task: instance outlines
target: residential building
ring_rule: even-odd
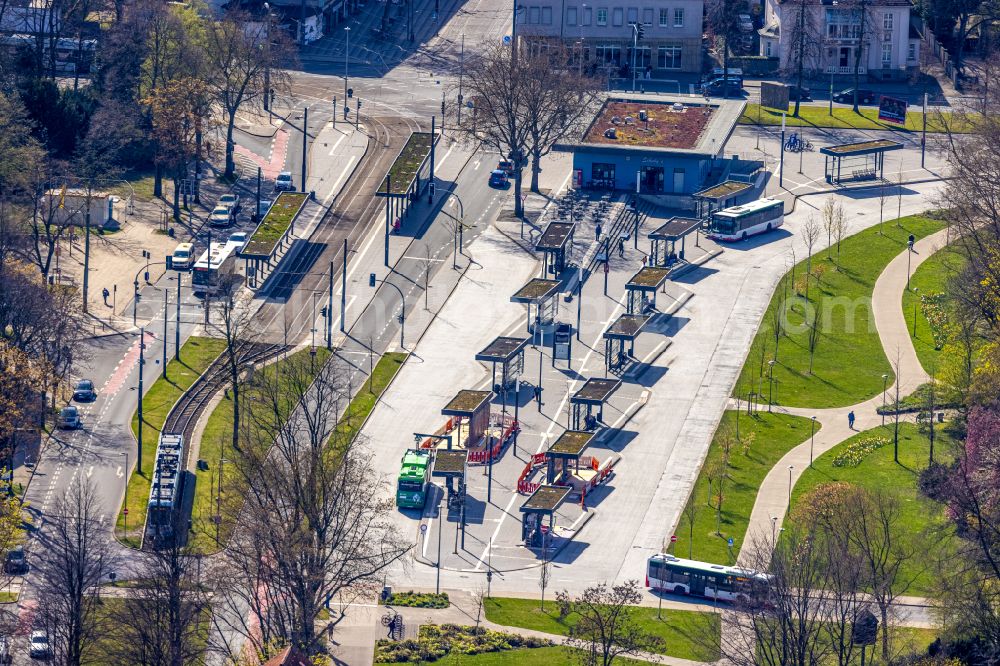
[[[630,76],[633,59],[633,24],[641,25],[643,36],[636,49],[635,62],[638,78],[670,78],[678,72],[701,72],[702,61],[703,0],[628,0],[628,4],[615,4],[615,0],[527,0],[518,13],[518,37],[531,46],[553,40],[561,40],[573,55],[573,61],[593,71],[606,70],[615,75]]]
[[[801,25],[805,25],[806,45],[803,59],[808,77],[828,75],[854,75],[857,49],[862,49],[859,72],[865,80],[906,80],[918,66],[921,37],[921,27],[910,0],[766,0],[764,26],[760,31],[760,56],[779,57],[779,69],[785,73],[796,69],[796,55],[801,41],[795,37]],[[803,6],[807,12],[804,20],[799,18]]]

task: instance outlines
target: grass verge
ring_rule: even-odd
[[[801,105],[798,118],[789,114],[795,109],[792,103],[786,116],[786,127],[808,127],[842,129],[885,130],[922,131],[923,111],[911,111],[907,113],[905,126],[878,120],[878,107],[862,107],[856,114],[850,106],[835,105],[831,116],[827,105]],[[780,126],[782,121],[782,111],[755,104],[747,104],[745,111],[739,120],[740,124],[753,125]],[[953,131],[966,132],[971,130],[967,123],[950,123],[954,115],[950,112],[937,112],[933,111],[927,114],[927,132],[942,132],[950,124]]]
[[[583,650],[571,650],[564,647],[545,647],[532,649],[528,648],[517,649],[500,652],[471,655],[451,654],[432,663],[441,666],[551,666],[558,664],[583,663],[581,659],[583,655]],[[648,662],[620,657],[614,660],[615,665],[628,666],[648,665]]]
[[[919,431],[913,423],[900,422],[899,463],[895,463],[893,457],[893,425],[887,417],[887,425],[863,432],[851,437],[816,459],[812,468],[806,470],[795,485],[792,495],[792,511],[800,497],[822,483],[845,482],[874,491],[890,492],[898,501],[900,509],[898,531],[904,547],[916,554],[901,567],[900,580],[913,580],[905,595],[929,596],[934,593],[935,567],[926,555],[935,552],[947,552],[951,550],[942,544],[934,545],[937,539],[949,540],[955,538],[946,518],[944,505],[927,498],[918,491],[919,473],[927,467],[929,452],[928,433]],[[856,466],[835,466],[834,461],[856,442],[874,437],[888,438],[888,443],[863,455]],[[946,461],[952,440],[940,426],[935,431],[935,460]]]
[[[681,515],[676,531],[677,540],[669,550],[677,556],[727,565],[735,561],[744,538],[760,484],[767,474],[787,451],[809,438],[811,429],[810,418],[763,412],[750,417],[744,412],[739,415],[739,441],[735,441],[737,411],[731,410],[725,412],[688,501],[688,506]],[[724,439],[731,437],[729,465],[723,489],[722,512],[718,512],[718,479],[724,466]],[[729,537],[735,542],[731,550],[728,546]]]
[[[204,460],[208,463],[208,469],[195,469],[196,480],[192,516],[192,532],[189,537],[189,544],[195,552],[209,554],[216,552],[222,544],[227,543],[233,522],[225,519],[216,524],[214,517],[217,512],[216,501],[219,496],[216,490],[219,482],[219,469],[222,469],[223,496],[239,493],[239,475],[234,465],[227,467],[219,462],[223,457],[236,455],[231,450],[233,409],[232,396],[227,392],[224,398],[218,403],[209,416],[200,440],[197,458]],[[309,357],[310,349],[302,349],[289,357],[266,366],[262,371],[267,378],[272,378],[278,372],[283,364],[300,362]],[[309,376],[314,378],[330,356],[330,352],[321,347],[316,349],[315,371]],[[279,418],[287,418],[288,414],[283,412]],[[290,408],[290,404],[282,403],[281,407]],[[247,402],[252,405],[252,397]]]
[[[118,515],[115,532],[124,545],[137,549],[141,543],[141,534],[145,519],[151,478],[159,435],[170,410],[180,397],[209,366],[225,348],[225,340],[192,336],[181,349],[180,360],[170,360],[167,366],[167,380],[162,376],[155,381],[143,397],[143,420],[144,424],[142,442],[143,457],[141,466],[137,464],[128,481],[125,502]],[[133,434],[138,440],[138,412],[133,415],[131,425]]]
[[[946,246],[929,257],[913,272],[910,282],[911,289],[904,291],[902,299],[903,314],[908,326],[915,351],[925,371],[929,373],[940,369],[942,349],[946,336],[947,321],[952,317],[953,306],[947,297],[949,280],[960,272],[966,263],[964,257],[952,247]],[[914,313],[917,321],[914,326]]]
[[[387,352],[376,363],[369,378],[365,382],[355,395],[341,419],[337,427],[338,436],[354,437],[373,410],[379,399],[407,358],[407,354],[403,352]]]
[[[664,640],[663,655],[699,661],[716,661],[719,657],[718,644],[721,634],[721,620],[719,614],[702,612],[662,609],[661,618],[657,618],[657,607],[633,607],[637,626],[648,632],[659,636]],[[490,621],[507,627],[519,627],[559,635],[567,635],[576,620],[573,614],[560,621],[557,605],[553,602],[548,603],[544,611],[540,610],[538,600],[495,597],[484,600],[485,617]],[[705,644],[711,641],[715,644],[711,647]]]
[[[924,216],[909,216],[869,228],[843,240],[839,257],[836,248],[814,252],[811,263],[811,277],[808,281],[808,301],[805,297],[806,261],[799,262],[778,284],[752,345],[734,392],[744,398],[751,392],[773,395],[773,403],[791,406],[823,408],[851,405],[875,396],[883,390],[883,373],[891,386],[893,373],[876,329],[871,304],[875,282],[888,263],[907,247],[908,236],[912,234],[918,239],[944,228],[943,222]],[[810,373],[810,339],[814,320],[816,329],[812,368]],[[777,324],[782,332],[775,350],[774,330]],[[775,359],[772,385],[768,361]]]

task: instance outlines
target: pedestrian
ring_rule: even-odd
[[[623,258],[625,250],[625,241],[624,237],[620,237],[618,245],[619,256]]]
[[[854,429],[855,417],[854,411],[850,411],[848,415],[849,427],[852,431]]]
[[[102,293],[105,307],[106,306],[108,306],[108,298],[110,294],[109,290],[107,288],[103,288]]]
[[[598,221],[595,228],[596,236],[595,240],[600,241],[601,237],[602,229],[602,225]]]

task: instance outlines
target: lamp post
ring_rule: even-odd
[[[790,508],[791,495],[792,487],[792,476],[794,468],[794,465],[789,465],[788,469],[789,471],[788,497],[788,507]]]
[[[348,56],[349,48],[350,26],[345,26],[346,41],[344,59],[344,97],[345,119],[346,117],[346,109],[348,109]]]
[[[914,338],[916,338],[917,318],[917,311],[919,300],[919,288],[914,287],[913,291],[915,296],[914,300],[913,309],[913,315],[912,334]]]
[[[811,424],[810,447],[810,469],[813,465],[813,459],[814,439],[816,419],[816,416],[811,416]]]
[[[459,208],[459,217],[456,232],[453,236],[454,247],[453,252],[453,268],[457,268],[457,256],[460,247],[463,247],[464,239],[463,234],[465,226],[464,221],[464,205],[458,194],[452,191],[448,191],[444,193],[446,198],[451,197],[455,198],[450,205],[454,206],[456,201]]]
[[[772,527],[772,541],[773,543],[776,539],[776,534],[777,530],[776,526],[777,520],[777,516],[773,516],[771,517]]]
[[[377,279],[375,274],[371,273],[369,277],[369,286],[374,287],[378,282],[393,288],[399,293],[401,300],[401,310],[398,318],[401,326],[400,337],[400,347],[405,349],[405,297],[401,289],[396,285],[385,279]]]
[[[773,367],[776,361],[772,359],[768,362],[769,370],[769,397],[768,412],[771,413],[772,411],[773,397]]]
[[[884,428],[885,422],[886,398],[887,381],[888,379],[888,374],[882,374],[883,384],[883,400],[882,421],[882,425]]]
[[[121,453],[125,458],[124,476],[125,482],[125,487],[123,499],[123,512],[124,534],[124,538],[128,539],[127,528],[127,519],[128,515],[127,498],[127,486],[129,478],[129,455],[127,450]]]
[[[265,53],[264,86],[264,103],[263,107],[265,111],[270,111],[270,39],[271,11],[269,3],[265,2],[263,5],[265,12],[265,19],[266,23],[265,32]]]

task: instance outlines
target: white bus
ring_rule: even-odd
[[[653,590],[679,594],[703,596],[710,599],[724,601],[754,602],[758,603],[767,598],[769,579],[767,575],[751,570],[678,558],[669,554],[659,554],[650,557],[647,562],[646,586]]]
[[[238,248],[234,245],[222,242],[211,242],[209,250],[203,253],[194,264],[192,272],[192,282],[195,293],[216,293],[227,277],[235,274]]]
[[[755,201],[714,212],[711,219],[708,237],[716,240],[729,241],[744,240],[753,235],[769,231],[782,225],[783,221],[783,202],[776,199],[763,198]]]

